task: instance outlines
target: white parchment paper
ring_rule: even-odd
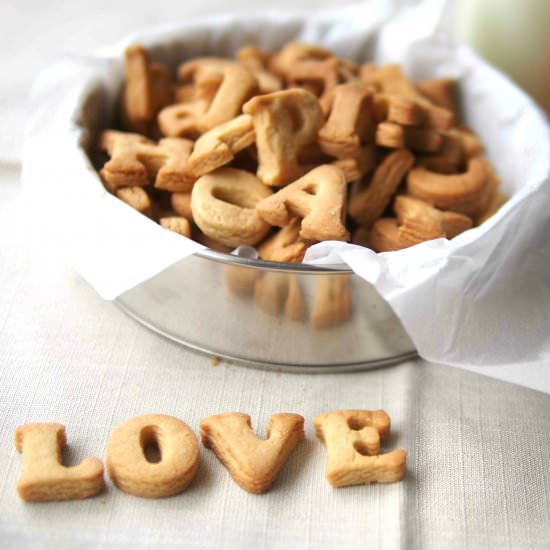
[[[489,66],[466,47],[452,43],[446,30],[450,12],[441,1],[427,2],[412,8],[398,9],[399,2],[372,1],[342,9],[321,12],[315,15],[269,13],[255,17],[226,16],[198,19],[138,33],[94,55],[66,57],[36,77],[23,154],[23,182],[28,206],[38,214],[43,226],[77,270],[104,298],[112,299],[188,255],[202,249],[201,245],[165,230],[107,193],[83,150],[94,140],[94,130],[108,121],[122,78],[123,49],[136,40],[151,50],[154,58],[176,66],[180,60],[202,54],[232,54],[241,45],[252,42],[274,50],[290,39],[320,43],[342,55],[362,60],[401,63],[413,79],[445,75],[459,78],[466,121],[480,134],[510,199],[500,212],[480,227],[467,231],[451,241],[440,239],[395,252],[378,254],[359,246],[333,242],[321,243],[310,248],[304,262],[318,264],[345,263],[374,286],[396,311],[423,358],[455,365],[491,365],[550,361],[550,136],[546,120],[531,100],[501,74]]]

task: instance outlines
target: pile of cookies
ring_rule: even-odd
[[[480,223],[496,212],[506,199],[499,189],[499,181],[484,154],[482,142],[472,131],[460,124],[453,79],[434,79],[413,84],[397,65],[357,64],[318,46],[292,42],[273,55],[251,45],[239,49],[235,59],[204,57],[184,61],[177,70],[178,82],[174,82],[167,66],[150,61],[148,53],[138,45],[128,47],[125,54],[125,81],[120,104],[120,126],[125,131],[107,130],[100,135],[99,148],[109,156],[100,173],[105,186],[119,198],[168,229],[194,239],[215,250],[227,252],[241,245],[256,246],[261,260],[301,262],[308,246],[324,240],[341,240],[367,246],[378,252],[402,249],[424,241],[442,237],[451,238]]]

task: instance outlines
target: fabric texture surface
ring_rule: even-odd
[[[27,547],[40,548],[349,548],[428,549],[480,548],[547,549],[550,542],[550,396],[457,369],[419,361],[355,374],[299,375],[253,370],[223,363],[212,368],[210,360],[163,339],[126,317],[114,304],[101,300],[90,287],[51,253],[51,246],[26,224],[24,206],[17,203],[17,171],[3,171],[0,181],[0,465],[0,546],[4,549]],[[197,433],[201,418],[228,410],[250,413],[254,427],[262,435],[271,413],[296,412],[306,417],[306,438],[290,458],[270,493],[260,496],[242,492],[210,451],[201,446],[201,461],[197,477],[187,492],[169,499],[149,500],[123,494],[107,479],[107,490],[95,499],[63,503],[25,504],[16,494],[15,485],[21,471],[21,461],[13,442],[16,427],[27,422],[56,421],[65,425],[68,437],[67,464],[76,464],[88,455],[104,459],[109,433],[128,418],[148,413],[171,414],[185,421]],[[324,479],[326,451],[313,434],[312,418],[319,413],[344,408],[382,408],[392,416],[392,433],[382,450],[405,448],[409,454],[406,478],[398,484],[332,489]]]
[[[418,361],[354,374],[326,375],[294,375],[247,369],[223,362],[213,369],[210,360],[163,339],[126,317],[114,304],[104,301],[53,253],[54,248],[29,221],[23,204],[18,203],[18,169],[0,166],[0,471],[0,548],[108,548],[140,550],[145,548],[454,549],[548,549],[550,538],[550,396],[468,372]],[[65,424],[69,443],[64,455],[66,465],[75,465],[88,455],[104,459],[109,435],[118,425],[134,416],[150,413],[171,414],[185,421],[197,433],[201,418],[230,410],[250,413],[254,428],[263,435],[270,414],[293,411],[306,417],[306,439],[293,453],[270,492],[260,496],[242,492],[210,451],[201,446],[201,460],[197,477],[186,493],[169,499],[149,500],[123,494],[106,478],[107,490],[94,499],[64,503],[24,504],[14,488],[21,471],[21,458],[13,445],[16,427],[29,422],[54,421]],[[56,0],[46,3],[31,1],[0,3],[0,66],[7,77],[0,94],[0,163],[18,163],[26,95],[34,74],[66,50],[85,51],[113,41],[135,29],[187,15],[213,13],[223,4],[218,0],[195,3],[162,0],[136,8],[136,1],[79,3]],[[326,451],[313,434],[312,418],[319,413],[343,408],[383,408],[392,416],[392,433],[382,450],[404,448],[409,452],[406,478],[399,484],[332,489],[324,479]],[[314,9],[335,4],[327,0],[301,1],[300,8]],[[234,0],[230,9],[250,10],[250,0]],[[273,5],[265,0],[253,2],[256,10]],[[295,2],[280,0],[276,7],[294,6]]]

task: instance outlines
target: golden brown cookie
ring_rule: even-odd
[[[438,238],[452,238],[473,226],[472,218],[459,213],[439,210],[424,201],[405,195],[398,195],[393,203],[397,218],[382,218],[376,221],[366,239],[368,246],[379,252],[384,252],[406,248],[425,241]]]
[[[406,243],[411,244],[441,237],[452,238],[473,226],[472,218],[459,213],[439,210],[425,202],[406,195],[399,195],[394,202],[394,208],[400,228],[401,237]]]
[[[434,130],[427,128],[419,128],[402,126],[392,122],[384,122],[377,125],[375,138],[376,144],[380,146],[397,149],[406,148],[419,152],[434,152],[438,150],[442,143],[442,137],[440,133]]]
[[[77,466],[71,467],[66,467],[61,464],[61,453],[66,444],[66,435],[64,426],[56,423],[33,423],[18,427],[15,434],[15,444],[18,451],[22,454],[23,464],[23,472],[17,484],[17,490],[20,497],[26,501],[40,501],[38,502],[82,499],[96,495],[102,491],[104,484],[102,462],[96,458],[87,458]]]
[[[359,82],[346,83],[335,87],[333,93],[333,99],[328,120],[319,132],[319,143],[322,150],[327,154],[341,159],[358,157],[363,143],[372,142],[374,135],[374,123],[371,111],[371,104],[372,96],[371,89]]]
[[[288,42],[280,51],[269,60],[269,66],[272,71],[286,78],[293,66],[297,63],[304,60],[322,60],[333,56],[332,52],[319,46],[300,42]]]
[[[256,248],[261,259],[271,261],[294,263],[301,263],[309,244],[300,238],[300,219],[292,219],[290,223],[268,238]]]
[[[118,198],[145,216],[151,217],[152,213],[152,205],[149,196],[143,188],[135,186],[136,187],[126,187],[117,189],[115,193]]]
[[[489,174],[485,160],[481,157],[474,157],[468,161],[466,172],[458,174],[441,174],[433,172],[423,167],[414,167],[407,176],[407,189],[409,195],[423,200],[443,210],[450,210],[470,216],[474,216],[478,210],[480,201],[486,191],[489,180]]]
[[[202,233],[198,227],[194,226],[192,228],[192,236],[194,240],[207,247],[217,252],[225,253],[229,253],[236,247],[227,246],[220,242],[213,239]]]
[[[267,67],[271,57],[270,53],[257,47],[252,45],[247,45],[238,49],[234,57],[241,63],[251,68],[258,69],[263,69]]]
[[[159,219],[159,223],[162,227],[186,237],[191,239],[191,227],[189,221],[185,217],[179,216],[171,216],[169,217],[164,217]]]
[[[380,455],[380,439],[386,436],[390,430],[390,418],[384,411],[350,410],[343,410],[326,413],[314,418],[314,424],[317,437],[326,445],[328,457],[326,473],[327,480],[334,487],[341,487],[360,484],[381,483],[389,483],[399,481],[404,478],[407,453],[403,450],[398,450]]]
[[[303,88],[314,93],[319,98],[319,102],[324,114],[328,113],[332,102],[335,90],[340,82],[340,60],[334,56],[323,60],[301,60],[292,65],[286,73],[286,77],[291,88]]]
[[[272,192],[270,188],[262,184],[260,180],[250,173],[232,168],[221,168],[213,172],[205,175],[196,182],[191,195],[191,207],[194,221],[205,235],[229,247],[237,247],[241,245],[255,245],[266,235],[270,228],[269,224],[260,217],[256,211],[256,206],[264,199],[270,196]]]
[[[198,466],[199,456],[198,442],[194,433],[184,422],[171,416],[150,414],[133,418],[118,427],[111,435],[107,450],[107,467],[110,477],[118,488],[127,493],[148,498],[160,498],[175,495],[185,490],[194,478]],[[147,446],[157,447],[160,457],[159,462],[151,462],[146,458]]]
[[[300,237],[306,240],[318,241],[327,240],[346,240],[350,237],[343,223],[347,182],[341,169],[330,165],[322,165],[309,172],[301,178],[258,203],[256,208],[260,216],[270,224],[281,227],[288,225],[293,217],[302,217],[300,233]]]
[[[195,86],[191,84],[182,84],[176,86],[175,92],[174,103],[186,103],[195,101],[197,99],[196,90]]]
[[[304,418],[296,414],[284,413],[272,415],[269,420],[266,439],[260,439],[253,433],[250,416],[240,413],[227,413],[210,417],[201,421],[200,429],[203,444],[214,452],[238,485],[250,493],[264,493],[269,489],[289,456],[300,441],[304,439]]]
[[[149,133],[158,111],[165,106],[173,102],[174,96],[174,90],[171,78],[167,67],[159,63],[151,63],[148,54],[141,46],[135,44],[128,47],[125,52],[125,80],[122,101],[122,115],[124,124],[127,129],[141,133]]]
[[[360,79],[367,84],[376,88],[386,96],[397,96],[414,102],[422,113],[422,126],[438,130],[446,130],[452,127],[455,121],[454,113],[444,108],[435,105],[421,94],[413,83],[405,77],[399,65],[395,64],[390,64],[378,67],[367,63],[362,66],[360,70]]]
[[[208,102],[201,99],[196,99],[188,101],[181,102],[164,107],[159,113],[157,118],[160,131],[164,136],[181,138],[186,137],[195,139],[201,134],[200,117],[205,113],[208,106]]]
[[[172,193],[170,199],[172,208],[178,215],[183,217],[189,220],[193,219],[191,208],[191,193],[190,192],[186,193]]]
[[[484,151],[484,146],[479,137],[475,133],[474,131],[464,126],[450,129],[448,133],[460,140],[465,158],[468,160],[474,157],[480,156]]]
[[[189,160],[189,165],[194,174],[198,177],[210,172],[232,161],[237,153],[253,144],[255,140],[255,133],[252,119],[249,115],[243,114],[204,133],[196,142]]]
[[[455,120],[458,119],[458,110],[456,96],[456,89],[457,83],[455,79],[449,78],[437,78],[433,79],[420,81],[416,84],[419,91],[426,97],[436,105],[442,107],[455,114]]]
[[[401,149],[390,154],[378,166],[374,172],[369,183],[364,187],[351,196],[348,207],[348,213],[360,226],[370,227],[381,216],[401,182],[414,163],[414,157],[407,149]]]
[[[358,181],[364,176],[372,171],[376,166],[378,157],[375,145],[366,145],[360,149],[358,156],[354,158],[345,158],[337,160],[330,164],[339,168],[343,171],[347,183]]]
[[[399,96],[378,93],[373,96],[373,102],[374,116],[378,122],[386,121],[391,122],[405,126],[421,126],[423,121],[423,115],[422,111],[416,102],[411,99]]]
[[[267,185],[278,186],[284,185],[303,174],[305,169],[299,164],[299,154],[301,149],[316,140],[317,134],[322,123],[323,117],[319,104],[315,96],[305,90],[291,89],[261,96],[256,96],[244,105],[243,111],[252,116],[256,137],[259,164],[257,174],[261,181]]]
[[[224,71],[222,81],[207,111],[200,117],[199,126],[203,132],[207,131],[229,121],[239,115],[244,104],[249,99],[257,92],[258,83],[252,72],[245,67],[235,63],[227,67]]]
[[[351,242],[354,244],[360,245],[365,247],[372,248],[372,245],[370,241],[370,230],[364,227],[358,227],[353,233]]]
[[[271,56],[269,53],[254,46],[246,46],[239,49],[236,53],[236,59],[242,64],[252,71],[258,82],[259,93],[262,94],[272,93],[283,89],[283,83],[280,77],[268,70],[268,67]]]
[[[170,191],[179,192],[190,191],[196,179],[188,166],[188,158],[191,152],[192,144],[189,140],[174,138],[163,138],[157,144],[138,134],[125,133],[112,130],[102,132],[100,139],[100,148],[108,153],[111,158],[104,166],[100,174],[108,189],[114,192],[119,187],[145,186],[154,181],[157,188]]]
[[[445,174],[451,174],[460,172],[463,168],[466,158],[462,139],[452,130],[440,133],[442,141],[437,151],[433,153],[424,154],[417,156],[417,164],[423,166],[432,171]]]

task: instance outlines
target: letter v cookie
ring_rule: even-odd
[[[263,440],[257,437],[252,430],[250,416],[242,413],[225,413],[207,418],[201,421],[200,430],[203,444],[212,450],[227,469],[237,484],[250,493],[264,493],[269,489],[289,456],[296,446],[304,437],[304,419],[300,415],[288,413],[275,414],[270,417],[267,429],[267,439]]]

